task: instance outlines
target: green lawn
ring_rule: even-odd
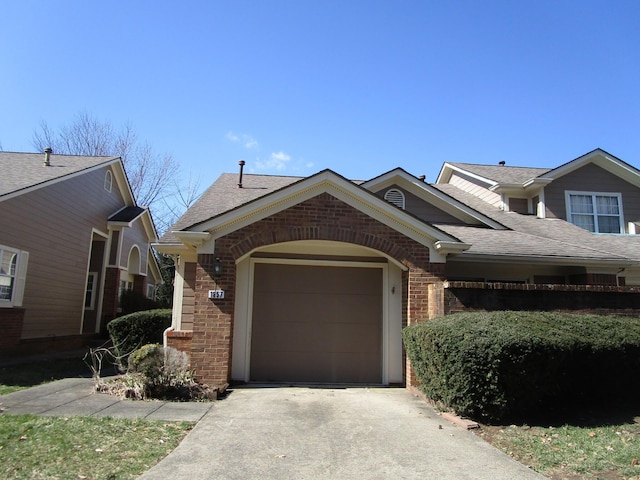
[[[540,422],[534,425],[482,426],[479,435],[518,461],[554,480],[601,479],[640,479],[640,405],[603,406],[600,412],[584,414],[574,412],[580,419],[566,417],[564,424],[561,418],[547,424]]]
[[[117,480],[135,478],[150,468],[176,447],[194,425],[182,422],[168,422],[105,418],[81,417],[41,417],[33,415],[0,415],[0,479],[102,479]]]

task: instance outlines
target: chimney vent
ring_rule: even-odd
[[[418,177],[418,178],[421,182],[425,182],[426,176],[423,174]]]
[[[238,188],[243,188],[242,180],[243,176],[243,168],[245,164],[245,162],[244,160],[240,160],[238,163],[240,167],[239,176]]]
[[[501,160],[499,163],[500,166],[505,166],[506,162],[507,161]]]
[[[45,155],[44,166],[50,166],[50,156],[53,151],[52,148],[48,147],[44,150]]]

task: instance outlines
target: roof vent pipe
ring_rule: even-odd
[[[506,161],[503,160],[499,162],[500,167],[501,166],[505,166],[506,162]]]
[[[421,175],[417,178],[422,182],[425,182],[426,177],[423,173],[423,175]]]
[[[48,147],[44,150],[45,155],[44,166],[50,166],[50,156],[53,151],[52,148]]]
[[[239,176],[238,188],[243,188],[242,180],[243,176],[243,168],[245,164],[245,160],[241,160],[238,162],[240,167]]]

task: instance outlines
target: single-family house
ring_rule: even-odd
[[[48,149],[43,153],[22,153],[0,152],[0,322],[5,330],[0,342],[0,354],[79,346],[88,338],[104,331],[107,322],[119,314],[119,295],[128,289],[146,297],[153,297],[161,276],[150,245],[158,238],[149,210],[137,205],[120,158],[112,157],[56,155]]]
[[[433,183],[398,168],[366,181],[351,181],[328,169],[306,178],[243,174],[243,160],[238,174],[223,174],[160,240],[156,248],[175,257],[176,265],[172,328],[166,332],[166,344],[189,352],[192,366],[200,380],[214,385],[230,382],[305,382],[379,384],[386,385],[410,383],[412,375],[403,351],[401,331],[404,326],[462,310],[522,309],[561,310],[639,315],[640,305],[640,170],[599,148],[554,169],[446,163]]]

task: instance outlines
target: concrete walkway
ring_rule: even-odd
[[[171,454],[142,476],[140,480],[163,480],[170,478],[195,480],[232,479],[365,479],[514,480],[537,480],[545,478],[516,462],[475,435],[446,421],[421,400],[406,390],[397,388],[273,388],[239,388],[214,406]]]
[[[0,396],[0,408],[3,414],[23,414],[27,413],[50,416],[86,416],[132,418],[141,418],[149,420],[180,421],[199,422],[212,407],[214,403],[186,402],[143,401],[123,400],[111,395],[96,393],[93,380],[89,378],[68,378],[61,380]]]

